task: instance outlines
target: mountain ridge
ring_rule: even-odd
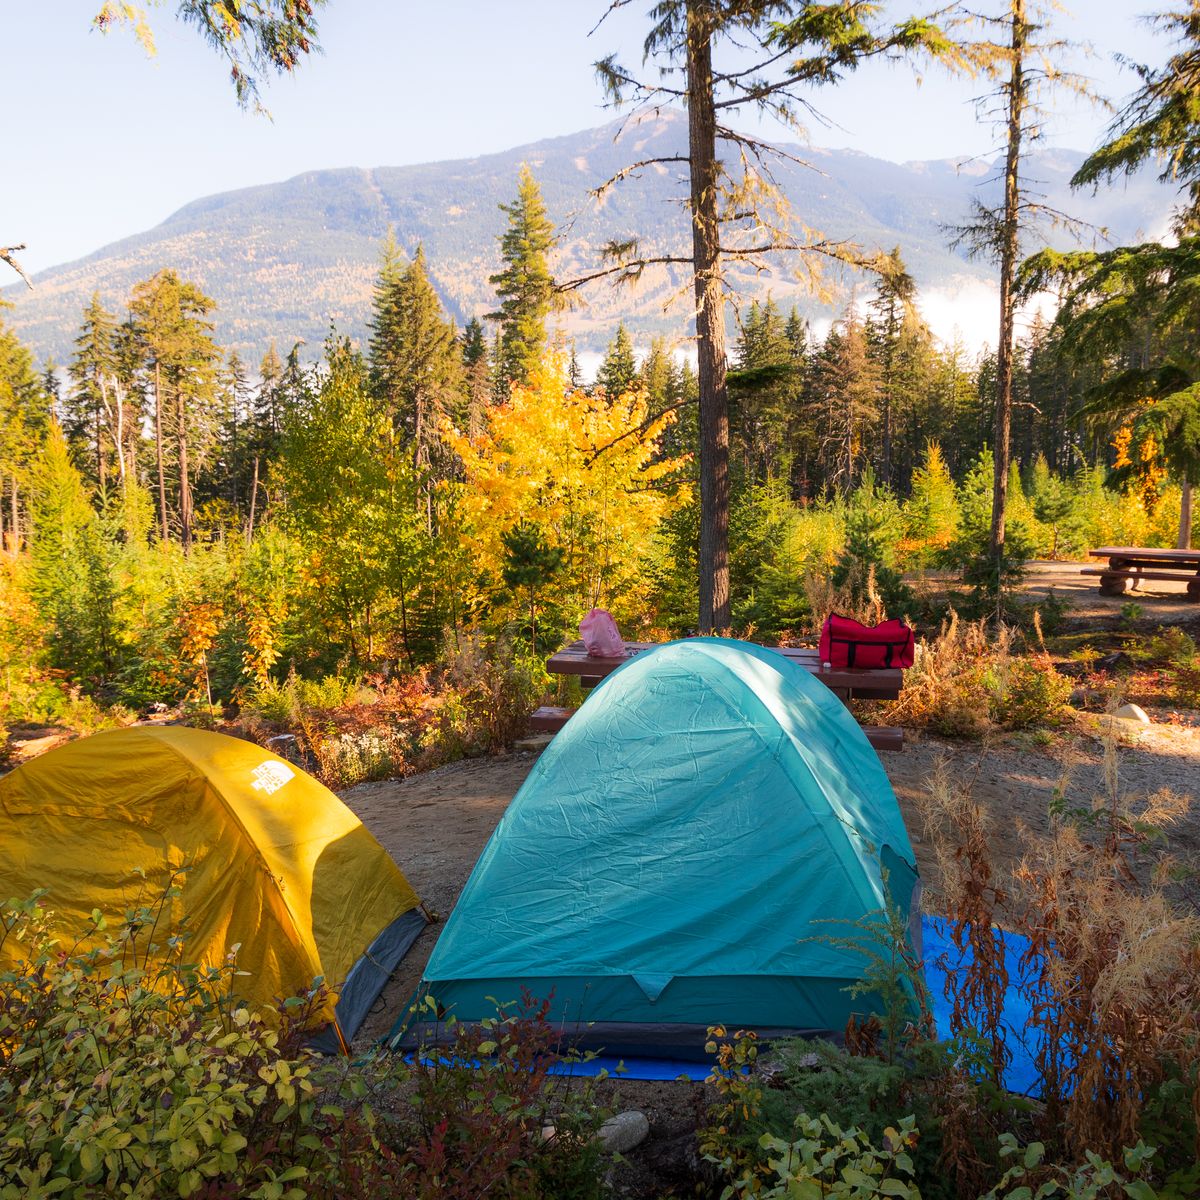
[[[488,277],[499,267],[498,239],[506,219],[498,206],[515,196],[517,169],[526,161],[538,178],[561,240],[552,266],[561,280],[595,269],[603,243],[636,232],[647,249],[685,251],[688,231],[678,203],[680,173],[661,164],[620,185],[602,203],[588,203],[589,192],[632,159],[677,153],[687,145],[684,114],[665,112],[650,120],[618,122],[468,158],[395,166],[327,168],[194,199],[151,228],[100,247],[87,256],[38,272],[32,294],[18,284],[0,293],[15,304],[5,318],[42,358],[67,359],[83,308],[95,290],[106,305],[121,313],[134,282],[171,266],[215,297],[217,336],[223,345],[255,360],[269,342],[321,344],[331,325],[357,339],[364,335],[381,241],[391,226],[406,253],[423,243],[435,286],[452,317],[461,322],[495,308]],[[793,206],[825,234],[887,251],[898,244],[919,286],[926,290],[985,285],[993,270],[947,250],[945,228],[967,217],[970,196],[994,193],[990,162],[965,175],[954,158],[892,163],[856,151],[791,146],[819,164],[818,171],[781,160],[774,172]],[[600,349],[623,318],[637,336],[685,329],[689,319],[686,276],[678,269],[649,268],[636,292],[593,283],[586,303],[563,314],[559,323],[586,349]],[[1147,172],[1097,196],[1069,194],[1067,183],[1083,154],[1054,147],[1031,156],[1028,175],[1045,179],[1048,202],[1112,229],[1116,241],[1130,240],[1138,230],[1166,224],[1173,195]],[[746,300],[772,295],[785,308],[795,301],[810,317],[829,312],[806,292],[782,260],[764,274],[734,271]]]

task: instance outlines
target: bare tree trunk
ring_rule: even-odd
[[[20,552],[21,546],[21,538],[19,516],[19,498],[17,478],[13,475],[10,479],[10,522],[12,551],[14,555]]]
[[[1004,180],[1004,209],[1001,233],[1000,290],[1000,324],[997,354],[997,394],[995,427],[993,508],[988,552],[999,570],[1004,551],[1006,510],[1010,452],[1014,339],[1014,307],[1013,282],[1019,250],[1019,173],[1024,114],[1026,108],[1028,83],[1022,71],[1028,33],[1025,16],[1025,0],[1011,0],[1012,66],[1007,98],[1007,151]]]
[[[729,485],[729,428],[723,295],[720,265],[715,115],[711,56],[712,0],[687,0],[687,76],[691,205],[698,361],[700,513],[699,548],[699,632],[725,631],[730,626],[730,604],[728,551]]]
[[[256,511],[256,505],[259,476],[259,468],[260,456],[256,454],[254,458],[254,464],[252,486],[250,500],[248,525],[246,541],[248,545],[252,541],[254,532]]]
[[[155,433],[159,502],[160,534],[162,541],[166,543],[168,536],[163,444],[161,374],[160,364],[155,361]]]
[[[106,489],[106,466],[103,442],[103,412],[106,401],[105,388],[101,377],[101,391],[102,403],[94,406],[94,415],[98,488],[100,496],[104,496]]]
[[[882,420],[882,448],[881,481],[886,486],[891,486],[892,482],[893,429],[892,400],[894,374],[895,346],[898,335],[899,317],[897,313],[897,301],[892,297],[887,311],[885,328],[887,340],[884,366]]]
[[[185,553],[190,550],[192,542],[193,512],[192,495],[190,486],[185,401],[182,391],[178,391],[176,404],[179,483],[179,507],[181,527],[181,540]]]
[[[112,381],[113,400],[109,400],[109,390],[101,376],[101,390],[106,418],[113,430],[118,471],[123,495],[126,489],[126,466],[124,454],[124,402],[123,387],[118,377],[114,377]]]
[[[1177,548],[1186,550],[1191,548],[1193,521],[1193,488],[1190,482],[1184,481],[1181,486],[1181,510],[1177,543]]]

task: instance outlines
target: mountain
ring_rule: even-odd
[[[495,303],[487,277],[498,269],[497,239],[506,220],[497,206],[514,198],[519,164],[530,163],[562,234],[554,272],[562,280],[596,269],[602,244],[636,234],[647,251],[678,253],[690,244],[678,171],[668,164],[647,167],[596,202],[589,191],[632,161],[686,152],[686,118],[665,110],[655,118],[625,125],[617,123],[472,159],[398,167],[312,171],[283,182],[214,195],[190,203],[155,227],[35,276],[33,293],[18,284],[0,293],[15,305],[6,318],[39,355],[66,362],[82,310],[94,290],[109,308],[122,312],[134,282],[171,266],[217,299],[217,333],[222,343],[255,361],[272,338],[285,350],[299,337],[317,348],[331,328],[362,338],[382,239],[390,225],[407,250],[423,243],[436,285],[449,312],[460,321],[487,313]],[[921,288],[951,293],[992,278],[992,268],[948,250],[946,227],[965,220],[973,195],[993,202],[999,190],[992,164],[976,162],[962,169],[951,160],[897,164],[846,150],[794,149],[810,166],[782,160],[772,168],[799,221],[828,236],[883,250],[898,245]],[[1146,173],[1098,195],[1070,194],[1067,181],[1083,157],[1074,151],[1054,150],[1033,154],[1027,172],[1051,206],[1108,229],[1113,241],[1124,242],[1165,229],[1172,194]],[[640,334],[685,329],[689,314],[687,279],[678,268],[649,268],[636,289],[595,282],[560,320],[583,349],[603,347],[620,318]],[[795,262],[780,255],[768,274],[745,272],[739,281],[746,297],[772,295],[785,308],[795,301],[811,316],[824,311],[795,277]]]

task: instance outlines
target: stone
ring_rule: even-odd
[[[1135,704],[1127,703],[1116,709],[1113,715],[1119,719],[1130,721],[1140,725],[1152,725],[1151,719],[1141,707]]]
[[[618,1114],[604,1122],[597,1134],[597,1140],[607,1152],[621,1155],[637,1147],[648,1137],[650,1130],[649,1120],[643,1112],[630,1110]]]
[[[1135,664],[1129,655],[1122,651],[1117,651],[1103,656],[1096,660],[1094,667],[1095,671],[1105,673],[1123,672],[1131,670]]]

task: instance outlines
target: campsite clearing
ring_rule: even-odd
[[[464,760],[408,779],[360,785],[342,797],[389,851],[428,906],[446,919],[490,834],[538,758],[529,753]],[[912,740],[904,753],[883,758],[911,835],[930,905],[936,904],[937,870],[928,844],[922,839],[918,803],[938,762],[944,760],[957,775],[976,777],[975,796],[994,816],[994,844],[1000,866],[1014,866],[1022,855],[1021,827],[1037,832],[1047,829],[1047,805],[1065,772],[1071,776],[1071,796],[1083,803],[1102,787],[1103,747],[1096,738],[1080,732],[1049,752],[1020,741],[985,751],[978,745],[926,739]],[[1122,789],[1143,795],[1167,786],[1194,796],[1194,810],[1172,834],[1171,845],[1180,857],[1200,858],[1200,786],[1195,763],[1200,759],[1200,731],[1156,724],[1139,735],[1138,745],[1119,751]],[[614,1081],[622,1106],[640,1108],[651,1118],[651,1139],[631,1155],[625,1170],[653,1177],[654,1186],[667,1187],[695,1147],[696,1104],[704,1085],[669,1082]],[[359,1034],[360,1048],[387,1032],[417,986],[442,923],[422,933]],[[1192,903],[1200,903],[1194,884]]]

